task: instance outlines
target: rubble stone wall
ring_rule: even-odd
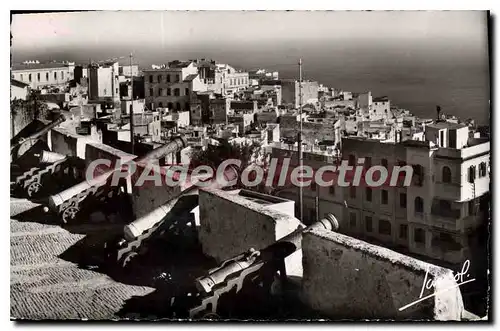
[[[416,319],[461,320],[464,310],[462,298],[451,270],[439,267],[338,233],[322,230],[315,230],[304,233],[302,246],[304,275],[302,289],[302,298],[307,305],[333,319],[391,319],[402,320],[406,318]],[[424,282],[435,286],[424,291],[422,298],[431,294],[435,295],[401,311],[401,308],[419,299]]]

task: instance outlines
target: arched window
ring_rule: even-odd
[[[176,110],[180,111],[181,110],[181,106],[180,102],[177,102],[176,105]]]
[[[40,81],[40,77],[41,77],[40,73],[37,73],[37,81],[39,82]]]
[[[49,81],[49,74],[47,71],[46,76],[46,81]]]
[[[444,166],[442,170],[442,181],[445,183],[450,183],[451,181],[451,170],[448,166]]]
[[[23,81],[23,74],[20,74],[20,80]]]
[[[416,197],[414,203],[415,214],[416,213],[423,213],[424,205],[423,199],[420,197]]]
[[[170,83],[171,79],[169,74],[167,74],[166,77],[166,82],[169,83]]]
[[[57,80],[57,72],[54,72],[54,79]]]
[[[33,75],[29,74],[29,82],[32,82],[32,76]]]
[[[172,102],[169,102],[167,105],[167,106],[169,110],[173,110],[173,106],[174,107]]]

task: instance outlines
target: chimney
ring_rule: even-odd
[[[438,106],[436,106],[437,117],[437,121],[441,120],[440,119],[441,108],[438,104]]]

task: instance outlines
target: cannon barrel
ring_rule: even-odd
[[[39,159],[39,162],[42,164],[50,164],[64,159],[68,156],[57,153],[48,151],[43,151],[38,155]]]
[[[191,192],[198,187],[194,185],[192,179],[185,189],[172,199],[165,204],[156,209],[124,227],[124,237],[127,241],[131,241],[135,239],[146,231],[154,226],[164,218],[174,207],[181,197]],[[229,166],[223,174],[225,181],[229,182],[237,178],[238,172],[234,167]],[[207,187],[214,189],[223,188],[225,185],[219,182],[213,177]]]
[[[210,293],[215,286],[222,283],[231,275],[243,271],[243,270],[259,263],[264,263],[283,259],[301,248],[302,240],[302,232],[314,229],[324,229],[332,231],[338,230],[339,224],[335,217],[330,213],[325,218],[317,222],[306,228],[298,229],[269,246],[261,251],[257,251],[250,249],[247,254],[235,259],[233,258],[222,263],[220,267],[212,271],[207,276],[196,279],[196,287],[201,291],[205,293]]]
[[[21,140],[12,146],[11,147],[11,151],[12,161],[16,160],[26,153],[32,146],[36,144],[38,138],[39,138],[66,120],[63,114],[59,116],[59,117],[36,132],[25,138]]]
[[[59,117],[52,122],[48,124],[43,128],[40,131],[36,132],[27,138],[30,139],[35,139],[45,134],[52,129],[65,121],[66,119],[64,115],[60,115]]]
[[[89,179],[85,179],[84,181],[77,184],[67,189],[56,194],[52,195],[48,198],[48,204],[50,209],[54,210],[66,201],[89,188],[98,185],[103,185],[107,180],[114,172],[114,170],[110,170],[96,177]]]
[[[54,210],[64,202],[95,185],[104,184],[115,171],[122,171],[119,169],[112,169],[92,179],[85,179],[84,181],[57,194],[50,196],[48,200],[49,207]],[[186,146],[186,141],[184,137],[176,137],[170,142],[162,146],[151,151],[144,156],[136,158],[129,162],[135,162],[137,163],[142,162],[148,159],[158,158],[168,154],[176,152]]]
[[[149,152],[145,155],[133,161],[140,162],[149,159],[158,159],[163,157],[167,155],[181,150],[187,146],[187,142],[186,138],[182,136],[176,137],[168,143],[153,150]]]

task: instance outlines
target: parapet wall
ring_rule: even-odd
[[[110,160],[113,166],[119,160],[124,163],[133,159],[137,157],[132,154],[127,153],[120,150],[107,145],[95,142],[88,142],[85,148],[85,157],[86,167],[91,162],[98,159],[103,159]]]
[[[76,157],[83,159],[85,159],[86,145],[90,142],[96,142],[89,136],[82,136],[72,132],[64,128],[59,127],[57,128],[53,128],[50,132],[50,146],[52,151],[61,154]]]
[[[435,266],[407,256],[338,233],[321,230],[314,230],[304,233],[302,246],[304,275],[302,287],[302,297],[305,303],[313,309],[333,319],[393,319],[397,320],[412,319],[459,320],[463,317],[464,309],[461,294],[451,270]],[[434,288],[424,290],[422,298],[434,293],[435,295],[400,311],[401,308],[419,299],[424,282],[429,284],[434,283]]]
[[[259,250],[268,246],[297,229],[301,224],[299,220],[281,211],[260,205],[236,194],[219,190],[201,189],[199,195],[200,221],[199,238],[204,254],[215,258],[219,263],[225,260],[246,252],[251,248]],[[294,263],[286,260],[287,274],[302,273],[300,259]],[[291,270],[292,266],[300,267],[299,271]]]

